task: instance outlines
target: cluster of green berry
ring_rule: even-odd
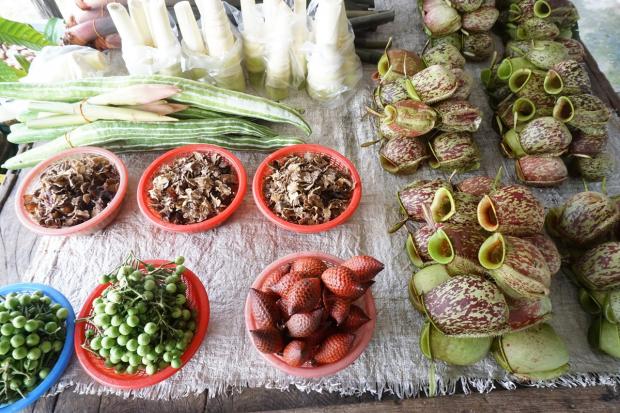
[[[181,356],[193,338],[196,328],[196,315],[188,305],[186,297],[186,285],[182,279],[182,275],[185,270],[183,257],[178,257],[173,261],[160,266],[153,266],[131,257],[112,273],[102,276],[100,283],[111,283],[98,298],[93,301],[93,311],[86,321],[90,323],[83,348],[104,359],[106,367],[114,368],[117,373],[137,374],[140,370],[151,376],[168,365],[178,369],[182,365]]]
[[[58,358],[63,347],[66,335],[65,321],[69,313],[67,309],[56,303],[40,291],[29,293],[12,293],[0,298],[0,404],[11,403],[18,400],[34,389],[49,373]]]

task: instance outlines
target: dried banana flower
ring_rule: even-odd
[[[481,360],[488,354],[493,340],[492,337],[456,337],[445,335],[430,322],[426,321],[420,334],[420,348],[423,354],[428,358],[432,360],[440,360],[452,365],[466,366],[471,365]]]
[[[495,233],[485,240],[480,248],[478,256],[480,263],[490,274],[505,294],[513,298],[522,299],[536,299],[549,294],[550,290],[551,274],[546,263],[545,258],[536,246],[530,242],[523,239],[511,236],[505,236],[499,233]]]
[[[567,372],[569,368],[569,355],[565,344],[550,325],[545,323],[517,332],[508,333],[495,339],[491,350],[498,364],[508,372],[523,380],[546,380],[555,378]]]

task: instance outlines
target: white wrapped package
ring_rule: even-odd
[[[243,40],[243,53],[245,64],[250,82],[255,87],[259,87],[263,85],[265,68],[265,24],[263,15],[261,11],[257,6],[254,0],[240,0],[242,21],[236,21]]]
[[[43,48],[37,55],[31,63],[28,75],[22,78],[21,81],[26,82],[40,82],[47,83],[68,81],[94,77],[100,77],[108,75],[111,69],[110,64],[109,57],[105,54],[95,49],[84,46],[71,45],[69,46],[48,46]]]
[[[345,14],[344,4],[342,0],[319,0],[311,5],[310,10],[318,3],[318,7],[314,16],[313,33],[314,42],[308,45],[308,62],[307,89],[310,96],[330,106],[337,106],[347,99],[362,77],[362,67],[360,59],[355,53],[354,36]]]

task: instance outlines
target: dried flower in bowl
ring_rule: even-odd
[[[350,174],[337,167],[327,155],[308,152],[302,156],[292,155],[274,161],[270,166],[273,172],[265,178],[263,189],[265,199],[270,209],[281,218],[289,222],[301,225],[311,225],[322,224],[334,219],[345,211],[351,200],[354,187]]]
[[[189,155],[176,158],[173,162],[163,165],[153,176],[151,189],[147,192],[150,206],[164,221],[179,225],[185,225],[197,223],[210,219],[222,212],[231,204],[238,190],[238,178],[229,161],[217,153],[209,153],[193,152]]]
[[[50,165],[41,175],[33,193],[24,195],[23,199],[25,208],[32,218],[42,226],[49,228],[58,228],[74,226],[89,220],[102,212],[114,198],[119,188],[120,182],[119,172],[109,160],[102,156],[90,155],[77,158],[69,158],[60,160]]]

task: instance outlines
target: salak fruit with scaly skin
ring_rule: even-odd
[[[432,47],[423,53],[422,58],[427,66],[438,65],[443,65],[449,67],[450,69],[455,68],[464,68],[465,64],[465,59],[458,49],[453,44],[444,43]]]
[[[433,156],[429,162],[430,166],[435,169],[440,169],[449,172],[455,171],[464,172],[478,169],[480,165],[480,155],[479,150],[470,133],[464,132],[447,132],[436,136],[431,139],[429,147]]]
[[[569,354],[564,343],[549,324],[541,324],[521,331],[509,333],[495,339],[491,350],[498,364],[518,378],[526,380],[545,380],[557,377],[567,372],[569,368]]]
[[[359,255],[351,258],[343,262],[341,265],[351,270],[358,282],[366,282],[370,281],[380,272],[385,268],[384,264],[377,260],[373,257],[365,255]]]
[[[480,263],[489,273],[503,292],[507,295],[514,298],[536,299],[550,293],[551,274],[545,258],[537,247],[530,242],[520,238],[494,233],[481,245],[478,256]]]
[[[251,311],[258,329],[271,328],[276,328],[280,318],[279,309],[276,304],[277,296],[272,293],[268,293],[252,288],[249,293],[251,302]]]
[[[355,335],[348,333],[337,333],[326,338],[320,346],[313,358],[314,362],[319,365],[333,363],[345,357],[350,351],[355,340]]]
[[[587,245],[609,234],[620,219],[620,215],[616,203],[608,196],[599,192],[588,191],[574,194],[561,207],[553,208],[548,212],[545,224],[548,233],[558,240],[570,246],[580,246]]]
[[[433,289],[423,296],[423,303],[425,312],[435,327],[445,334],[460,337],[483,337],[499,335],[507,331],[508,307],[505,298],[497,286],[492,282],[480,276],[466,275],[458,275],[451,278]]]
[[[445,335],[430,322],[427,320],[425,323],[420,335],[420,348],[423,354],[428,358],[432,360],[440,360],[452,365],[467,366],[471,365],[481,360],[488,354],[493,340],[492,337],[456,337]]]
[[[359,306],[355,305],[351,305],[349,313],[342,323],[339,324],[339,328],[344,332],[354,332],[369,321],[371,320],[367,315]]]
[[[587,288],[593,290],[607,290],[620,287],[620,242],[610,241],[598,245],[588,250],[581,256],[574,260],[571,267],[579,282]]]
[[[540,187],[553,187],[561,185],[568,177],[568,171],[563,160],[556,156],[548,157],[547,155],[533,156],[528,155],[515,160],[515,172],[520,182],[529,186]]]
[[[542,232],[545,218],[544,208],[542,205],[529,189],[521,185],[508,185],[493,191],[483,197],[478,206],[477,212],[479,224],[486,230],[490,232],[499,232],[507,235],[522,236],[532,235]]]
[[[567,152],[569,146],[572,140],[572,135],[566,126],[561,122],[551,117],[540,117],[529,122],[524,128],[519,131],[512,129],[504,134],[502,141],[507,153],[511,154],[517,158],[529,155],[560,156]]]
[[[379,152],[379,158],[381,166],[390,173],[395,174],[409,174],[415,172],[421,164],[428,160],[431,156],[426,139],[420,137],[416,138],[402,137],[398,137],[389,140],[383,144]]]

